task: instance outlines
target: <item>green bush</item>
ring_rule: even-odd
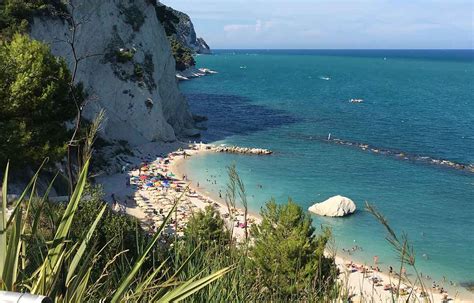
[[[66,204],[58,205],[49,203],[43,198],[36,196],[34,188],[39,172],[33,178],[19,199],[13,203],[11,219],[6,220],[9,166],[6,167],[2,187],[2,197],[0,207],[0,291],[26,292],[50,297],[54,302],[176,302],[193,294],[229,272],[232,268],[225,268],[207,276],[200,275],[187,280],[176,280],[181,270],[172,270],[164,258],[156,258],[162,233],[177,204],[175,204],[156,234],[150,236],[144,241],[135,241],[137,248],[135,258],[130,258],[124,254],[127,245],[133,245],[133,239],[124,237],[125,233],[131,236],[129,219],[115,214],[99,201],[93,201],[98,196],[93,193],[91,203],[82,200],[87,178],[89,161],[86,162],[70,199]],[[113,246],[114,255],[107,255],[106,250]],[[142,233],[137,229],[137,235]]]
[[[136,63],[134,66],[134,76],[138,79],[140,80],[143,79],[144,75],[144,71],[142,66],[141,65]]]
[[[175,24],[179,22],[179,18],[173,13],[173,10],[164,5],[160,4],[156,4],[156,2],[154,3],[155,11],[156,15],[158,19],[162,24],[165,30],[166,35],[169,36],[176,34],[176,31]]]
[[[116,51],[116,56],[117,62],[122,63],[126,63],[132,60],[134,56],[134,52],[131,50],[120,50]]]
[[[72,94],[70,85],[71,77],[64,60],[52,55],[48,46],[25,35],[16,34],[10,42],[0,43],[0,165],[4,166],[8,158],[18,165],[28,163],[32,165],[37,165],[42,162],[44,158],[48,157],[54,160],[61,158],[64,154],[69,134],[65,126],[66,122],[72,120],[76,112],[76,108],[71,98],[74,93],[80,101],[84,98],[81,85],[74,87]]]
[[[211,206],[207,206],[204,211],[200,211],[194,214],[188,223],[184,233],[185,240],[197,244],[206,245],[208,246],[214,243],[225,245],[230,236],[228,231],[225,228],[225,224],[219,213]]]
[[[172,53],[175,59],[176,65],[176,69],[180,71],[182,71],[190,67],[195,66],[195,59],[194,59],[192,50],[182,45],[178,40],[174,38],[170,38],[171,47]]]
[[[325,229],[321,235],[315,235],[315,229],[312,225],[311,217],[299,206],[290,200],[287,204],[279,205],[272,201],[267,203],[261,212],[262,220],[261,224],[252,226],[251,235],[254,240],[253,244],[250,248],[251,267],[255,269],[256,280],[260,282],[266,291],[272,294],[278,294],[280,298],[286,298],[303,297],[307,294],[320,292],[324,294],[327,288],[333,284],[332,280],[335,275],[335,269],[333,260],[324,256],[326,245],[330,238],[330,231]]]
[[[0,2],[0,37],[4,39],[10,39],[16,32],[26,33],[29,24],[35,16],[59,16],[67,14],[67,8],[63,1],[59,0],[5,0]]]
[[[251,231],[253,237],[249,242],[237,243],[229,241],[229,233],[222,219],[216,215],[216,211],[210,207],[204,212],[199,212],[191,218],[184,232],[184,238],[176,243],[176,253],[170,255],[176,264],[187,263],[181,274],[182,279],[199,273],[204,269],[206,274],[223,267],[234,266],[234,270],[205,290],[195,295],[191,302],[329,302],[338,296],[336,280],[337,274],[333,259],[324,257],[323,253],[331,233],[325,229],[321,234],[316,235],[309,216],[297,205],[291,201],[283,205],[278,205],[273,201],[269,201],[261,212],[263,224],[252,226]]]

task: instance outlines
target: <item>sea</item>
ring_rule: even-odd
[[[312,217],[317,233],[323,225],[331,227],[334,237],[333,247],[351,259],[373,265],[374,256],[378,256],[378,265],[384,272],[391,265],[398,269],[399,261],[394,249],[386,240],[387,231],[365,208],[367,202],[374,205],[386,218],[399,237],[405,234],[416,255],[415,263],[418,270],[438,283],[470,285],[474,282],[474,165],[474,50],[215,50],[213,55],[197,56],[197,66],[209,68],[219,73],[179,83],[194,114],[205,116],[209,119],[201,124],[202,137],[196,140],[211,143],[266,148],[275,152],[270,156],[250,156],[230,154],[208,154],[194,157],[186,163],[185,169],[190,179],[201,180],[201,186],[213,193],[224,192],[227,181],[227,168],[234,163],[245,184],[250,211],[257,213],[270,198],[285,204],[290,198],[306,210],[311,205],[337,195],[349,197],[357,204],[357,212],[345,218]],[[360,98],[362,102],[349,102]]]

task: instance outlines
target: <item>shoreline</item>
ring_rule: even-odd
[[[374,295],[383,302],[391,301],[391,296],[387,296],[388,291],[384,291],[383,287],[373,287],[373,285],[367,277],[372,273],[381,278],[384,283],[390,281],[390,283],[399,283],[395,276],[391,276],[384,272],[374,272],[363,274],[361,271],[353,272],[348,275],[348,286],[353,293],[363,293],[365,297]],[[341,276],[347,275],[347,263],[357,264],[360,266],[369,267],[356,258],[349,258],[337,252],[335,254],[335,263],[341,271]],[[225,209],[225,200],[220,198],[214,193],[206,190],[206,187],[196,187],[190,179],[189,186],[191,189],[212,200],[219,204]],[[450,294],[454,293],[454,298],[447,296],[451,299],[450,302],[474,302],[461,296],[462,294],[469,295],[468,290],[459,292],[459,287],[443,285],[444,289],[448,289]],[[180,157],[174,159],[170,164],[169,168],[175,175],[180,176],[186,175],[186,171],[184,167],[185,158]],[[444,296],[438,293],[434,293],[429,284],[429,280],[424,279],[425,289],[428,293],[430,297],[433,296],[433,302],[442,302]],[[190,157],[213,152],[208,150],[203,150],[185,149],[186,153],[188,153]],[[249,210],[248,217],[253,217],[260,222],[261,218],[259,215]],[[200,180],[194,180],[196,183]]]
[[[215,152],[224,152],[205,148],[212,145],[191,145],[180,142],[175,144],[149,144],[145,147],[139,147],[134,151],[142,156],[135,157],[134,166],[126,172],[98,178],[104,186],[104,191],[115,200],[114,196],[118,197],[118,210],[138,218],[146,229],[151,230],[158,224],[163,217],[162,213],[170,206],[169,202],[181,195],[184,188],[189,188],[190,193],[184,197],[184,201],[179,203],[179,219],[175,222],[169,223],[166,230],[169,234],[175,232],[180,233],[195,210],[202,210],[209,205],[213,206],[224,219],[228,227],[233,230],[233,235],[239,242],[245,238],[245,229],[242,225],[244,221],[243,210],[236,205],[234,221],[230,221],[226,201],[211,191],[207,191],[205,187],[197,187],[198,180],[182,180],[186,172],[184,167],[186,159],[200,154]],[[365,266],[363,262],[358,262],[356,267],[347,268],[347,264],[352,263],[350,259],[339,253],[335,252],[335,262],[341,273],[339,279],[345,283],[350,291],[358,296],[379,298],[381,302],[391,302],[390,292],[384,290],[384,285],[394,282],[395,277],[390,277],[386,272],[363,273]],[[124,190],[123,185],[124,176],[127,180],[136,180],[140,177],[142,170],[140,162],[145,162],[148,170],[155,171],[160,174],[173,176],[175,187],[157,189],[137,186],[127,186]],[[449,302],[474,302],[467,299],[469,292],[457,292],[451,287],[446,287],[455,298]],[[433,292],[428,281],[424,281],[426,290],[433,298],[433,302],[442,302],[444,296]],[[256,213],[249,211],[247,215],[247,226],[261,221],[261,217]],[[384,281],[375,288],[369,278],[374,274]],[[203,179],[200,184],[205,184]],[[158,155],[165,156],[160,158]]]

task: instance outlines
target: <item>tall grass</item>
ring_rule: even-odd
[[[141,301],[146,297],[155,302],[169,302],[186,298],[224,275],[233,268],[229,266],[221,268],[205,276],[198,274],[183,280],[177,278],[179,270],[169,277],[166,276],[169,264],[164,260],[145,270],[144,265],[161,236],[164,228],[172,215],[174,207],[170,212],[158,230],[149,240],[138,259],[131,263],[121,259],[122,251],[108,262],[100,278],[96,281],[91,281],[91,274],[104,248],[100,248],[96,253],[90,240],[107,206],[103,205],[85,234],[77,241],[72,241],[70,236],[74,221],[85,187],[89,164],[87,159],[73,193],[59,222],[52,221],[52,239],[47,239],[38,227],[47,199],[47,194],[42,197],[35,196],[35,187],[38,177],[38,172],[21,195],[12,205],[12,215],[7,219],[8,164],[5,173],[2,188],[2,204],[0,210],[0,290],[32,293],[51,297],[56,302],[90,302],[102,300],[113,302],[128,302]],[[118,283],[113,286],[105,281],[120,271]],[[104,297],[96,297],[100,293]]]

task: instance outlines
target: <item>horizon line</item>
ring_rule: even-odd
[[[473,51],[474,53],[474,49],[470,48],[211,48],[211,50],[435,50],[450,51],[455,50],[460,51],[458,50],[467,51]]]

